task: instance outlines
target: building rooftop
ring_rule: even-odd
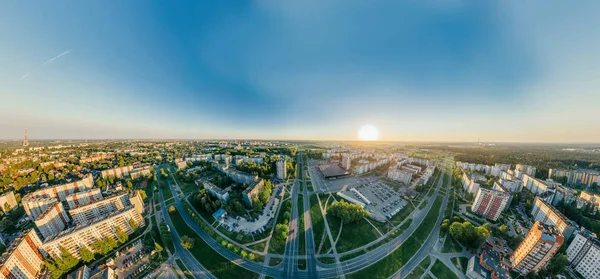
[[[333,164],[327,164],[319,165],[319,169],[323,174],[325,178],[333,177],[337,177],[351,174],[349,172],[342,168],[337,164],[335,163],[331,163]]]

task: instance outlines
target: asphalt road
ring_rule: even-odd
[[[301,214],[304,214],[305,241],[306,246],[307,264],[307,276],[310,278],[317,278],[317,270],[316,268],[317,262],[315,254],[316,252],[314,239],[313,232],[312,222],[310,214],[310,198],[309,193],[307,188],[306,177],[307,167],[304,167],[301,176],[303,187],[303,202],[304,212]],[[303,156],[301,154],[302,162],[303,164],[304,162]]]
[[[324,278],[339,277],[341,273],[346,274],[358,271],[378,261],[388,255],[400,246],[418,227],[431,207],[437,195],[442,179],[438,184],[433,195],[426,201],[427,205],[425,209],[414,215],[410,226],[400,235],[386,244],[378,247],[365,254],[341,263],[339,267],[335,264],[324,264],[316,261],[313,232],[310,224],[309,203],[305,179],[305,169],[301,180],[297,179],[293,185],[291,198],[292,202],[292,211],[290,223],[290,233],[286,242],[286,250],[282,264],[274,267],[266,266],[260,263],[246,260],[222,246],[204,232],[191,218],[184,207],[178,195],[174,194],[175,201],[173,205],[177,208],[185,222],[209,245],[217,252],[227,259],[250,271],[275,278]],[[297,269],[298,255],[298,215],[297,200],[300,182],[304,187],[305,226],[306,230],[307,270],[301,270]],[[207,276],[207,270],[191,256],[188,251],[179,245],[179,237],[175,234],[173,238],[176,243],[176,251],[189,270],[200,270],[205,277],[195,277],[200,278],[215,278],[211,275]],[[161,192],[159,192],[163,211],[166,212],[166,206]],[[164,213],[165,221],[173,228],[169,215]],[[303,158],[298,158],[299,164],[303,163]],[[171,184],[169,184],[171,191],[176,193]],[[443,207],[447,204],[447,195]],[[443,218],[443,214],[441,214],[439,218]]]
[[[216,278],[205,269],[193,256],[189,251],[181,246],[181,242],[180,238],[171,221],[170,217],[167,213],[167,207],[165,204],[163,195],[161,187],[159,186],[159,196],[161,207],[161,212],[163,215],[163,220],[170,226],[175,251],[174,255],[178,256],[182,261],[195,278]],[[155,172],[156,177],[160,186],[160,175]],[[173,193],[176,193],[172,188],[171,184],[170,188]]]
[[[415,267],[430,253],[433,247],[440,239],[439,235],[440,227],[442,221],[444,217],[444,212],[448,203],[448,197],[451,195],[445,195],[440,210],[436,223],[434,228],[415,256],[414,256],[397,272],[391,277],[397,279],[406,277],[406,275],[410,274]],[[444,187],[449,191],[451,182],[451,179],[448,180],[447,185],[443,185],[443,180],[441,175],[440,177],[439,184]],[[437,194],[433,196],[434,198]]]

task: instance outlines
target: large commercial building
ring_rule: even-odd
[[[287,175],[286,164],[285,160],[281,159],[283,160],[279,160],[276,162],[277,176],[278,179],[283,180],[285,179]]]
[[[56,202],[48,208],[44,213],[40,215],[35,219],[35,223],[37,227],[42,235],[44,239],[49,237],[64,230],[68,226],[70,219],[63,207],[62,203]]]
[[[519,245],[512,255],[511,260],[513,264],[513,270],[524,276],[532,272],[537,272],[546,266],[560,248],[564,241],[564,237],[560,232],[555,230],[553,226],[548,226],[536,221],[524,239]]]
[[[511,198],[511,195],[508,193],[485,188],[479,188],[477,193],[472,204],[471,210],[475,213],[488,219],[496,221],[504,209],[505,209]]]
[[[5,213],[9,211],[18,206],[15,196],[13,191],[9,191],[4,193],[0,195],[0,209]]]
[[[558,231],[568,240],[574,231],[577,226],[577,224],[570,220],[554,207],[539,197],[536,197],[532,211],[533,219],[547,225],[555,226]]]
[[[27,194],[22,200],[22,204],[26,213],[30,217],[35,220],[38,216],[42,214],[53,204],[57,202],[57,199],[52,197],[42,198],[34,198]]]
[[[102,239],[109,237],[117,240],[116,229],[118,227],[130,236],[134,231],[130,224],[130,220],[134,221],[138,227],[144,226],[144,221],[142,217],[132,205],[119,211],[113,212],[109,215],[99,217],[85,224],[81,224],[63,231],[46,239],[42,245],[44,251],[50,256],[54,257],[60,255],[60,247],[63,247],[76,257],[81,258],[79,251],[81,247],[85,247],[93,251],[92,245],[96,239]]]
[[[585,230],[581,230],[576,233],[573,240],[566,250],[567,256],[571,266],[585,278],[590,279],[600,278],[600,241],[592,232]]]
[[[95,189],[94,189],[83,192],[76,193],[72,195],[70,195],[66,197],[66,201],[71,209],[72,208],[82,205],[85,205],[96,201],[102,199],[101,189],[97,188]]]
[[[21,234],[18,238],[14,240],[0,258],[0,279],[37,279],[43,267],[44,259],[40,251],[42,244],[34,229],[30,229],[29,231]]]
[[[65,184],[44,188],[28,194],[22,199],[26,199],[26,197],[35,198],[55,198],[61,201],[65,201],[67,196],[71,195],[78,192],[86,191],[92,189],[93,185],[94,185],[93,176],[90,174],[81,180]]]

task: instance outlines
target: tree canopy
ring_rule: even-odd
[[[358,205],[341,200],[342,201],[335,202],[327,211],[328,213],[341,219],[344,224],[355,222],[363,218],[368,216],[368,212]]]

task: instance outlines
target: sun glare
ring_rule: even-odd
[[[362,141],[373,141],[377,140],[378,136],[378,133],[377,128],[371,125],[365,125],[360,128],[359,133],[359,139]]]

